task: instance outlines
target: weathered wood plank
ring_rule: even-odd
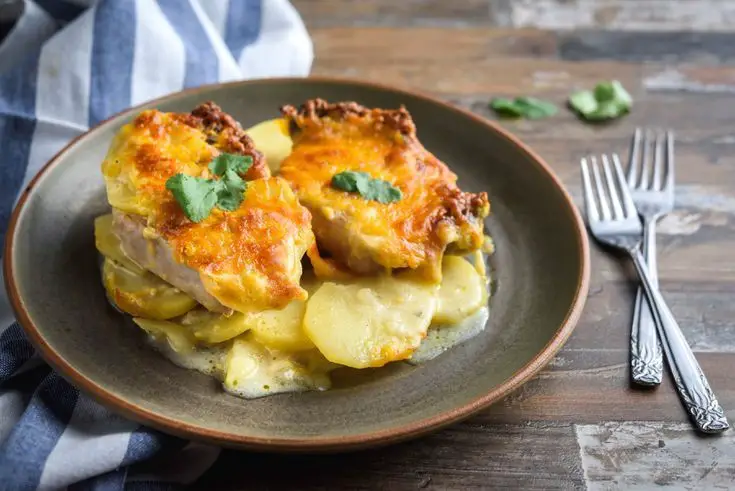
[[[731,63],[735,58],[735,54],[730,45],[732,34],[724,32],[693,32],[689,31],[659,32],[642,31],[644,32],[585,30],[576,30],[574,31],[561,33],[559,41],[559,54],[562,59],[581,61],[604,59],[639,62],[674,62]]]
[[[420,26],[447,27],[487,26],[504,27],[534,27],[548,29],[568,29],[599,28],[632,31],[650,30],[659,31],[702,30],[732,31],[735,24],[735,5],[725,0],[470,0],[454,1],[430,0],[378,0],[345,2],[338,0],[292,0],[309,27],[344,26],[384,26],[397,27]]]
[[[680,424],[637,422],[580,425],[576,427],[581,449],[581,457],[589,491],[602,491],[622,489],[649,489],[654,486],[658,489],[695,490],[714,489],[731,489],[735,480],[735,437],[732,431],[716,437],[703,437],[696,435],[689,425]]]
[[[667,91],[729,94],[735,91],[735,67],[728,65],[674,65],[664,60],[644,64],[604,59],[592,60],[582,63],[557,59],[558,39],[549,33],[531,30],[519,32],[481,28],[463,29],[432,29],[326,28],[313,31],[316,56],[313,73],[321,75],[344,76],[376,81],[443,94],[461,95],[492,94],[522,95],[531,92],[550,95],[565,95],[578,88],[590,88],[603,79],[619,79],[636,98],[645,92]]]
[[[584,489],[579,451],[574,430],[571,424],[534,423],[515,425],[489,425],[469,422],[451,427],[436,434],[414,441],[385,448],[341,455],[321,456],[278,456],[232,452],[226,452],[211,471],[198,482],[197,489],[237,490],[282,489],[353,489],[358,490],[395,489],[457,490],[499,488],[526,489]]]
[[[531,29],[495,29],[485,28],[451,29],[421,28],[399,29],[372,27],[336,27],[315,29],[311,32],[317,52],[316,61],[340,62],[343,69],[355,64],[374,63],[390,64],[411,62],[430,58],[436,61],[456,62],[458,53],[463,61],[479,61],[489,57],[517,56],[534,57],[555,57],[557,53],[557,36],[554,32]]]
[[[394,27],[413,26],[464,26],[489,22],[491,12],[489,0],[468,0],[448,2],[443,0],[406,0],[398,2],[389,0],[345,2],[341,0],[296,0],[292,2],[302,15],[308,27],[345,26],[390,26]]]
[[[687,416],[669,379],[665,378],[660,387],[652,390],[633,388],[629,384],[628,352],[622,349],[595,349],[589,345],[579,349],[565,348],[550,367],[507,398],[473,418],[473,423],[502,424],[512,424],[527,421],[556,421],[574,423],[596,423],[600,421],[619,421],[642,420],[679,422],[687,423]],[[735,386],[730,375],[735,369],[735,358],[731,354],[699,353],[697,357],[700,363],[729,418],[735,418]],[[578,330],[597,329],[596,325],[586,321],[579,325]]]

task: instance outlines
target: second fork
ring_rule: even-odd
[[[629,162],[627,180],[635,206],[642,220],[644,233],[642,251],[644,255],[652,283],[658,287],[658,278],[656,254],[656,224],[658,219],[672,210],[674,205],[674,163],[673,134],[670,130],[666,132],[646,130],[644,138],[642,129],[636,128],[634,135]],[[662,354],[651,310],[644,297],[643,288],[639,287],[635,303],[631,337],[631,376],[634,383],[646,386],[660,385],[662,379],[663,367]]]

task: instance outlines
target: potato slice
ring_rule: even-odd
[[[146,332],[158,340],[166,339],[173,351],[179,354],[184,354],[191,353],[195,348],[196,340],[190,330],[179,324],[167,321],[141,318],[134,318],[133,321]]]
[[[361,278],[350,284],[324,283],[307,302],[304,324],[305,332],[329,361],[355,368],[378,367],[390,362],[407,358],[424,338],[435,311],[437,286],[423,284],[404,279],[386,276],[378,278]]]
[[[103,283],[108,295],[111,300],[119,309],[136,317],[159,320],[169,319],[186,313],[197,305],[194,299],[150,273],[137,274],[111,259],[105,259],[103,266]]]
[[[330,363],[316,350],[289,354],[269,349],[259,343],[248,333],[235,339],[227,357],[226,372],[223,387],[229,392],[245,398],[254,398],[282,392],[292,392],[308,390],[326,390],[332,385],[328,373],[337,367]]]
[[[446,323],[450,324],[458,323],[473,313],[487,302],[487,290],[484,279],[471,264],[460,256],[445,256],[443,262],[442,280],[438,295],[438,307],[433,319],[433,323]]]
[[[306,304],[302,301],[292,301],[284,308],[280,310],[268,310],[246,315],[246,322],[250,327],[255,340],[270,348],[285,351],[301,351],[313,349],[316,347],[304,331],[302,325]]]
[[[279,118],[261,122],[246,130],[246,134],[252,138],[256,149],[263,153],[270,169],[274,174],[279,170],[281,163],[291,152],[293,143],[288,130],[288,123],[284,118]]]
[[[251,325],[246,322],[246,315],[238,312],[233,312],[229,314],[224,314],[208,311],[204,309],[197,309],[186,314],[181,320],[181,324],[188,326],[196,338],[204,343],[215,344],[225,342],[242,334],[250,329]]]
[[[97,217],[94,222],[95,242],[97,250],[105,257],[113,260],[122,265],[131,272],[141,275],[147,274],[145,270],[133,261],[123,252],[119,238],[112,232],[112,214],[108,214]]]

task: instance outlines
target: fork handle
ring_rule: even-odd
[[[639,287],[636,298],[631,331],[631,376],[634,383],[646,386],[655,386],[660,384],[662,380],[663,366],[662,352],[656,331],[654,318],[648,303],[645,299],[645,294],[643,288]],[[658,281],[656,251],[656,225],[657,217],[653,216],[644,218],[643,252],[650,280],[654,286],[658,287]]]
[[[639,249],[636,248],[630,252],[636,268],[641,279],[644,290],[653,315],[665,355],[673,377],[676,388],[688,413],[699,430],[706,433],[719,433],[729,428],[729,423],[694,355],[658,288],[651,280],[644,258]]]

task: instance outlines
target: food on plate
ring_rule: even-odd
[[[434,315],[437,303],[437,285],[422,283],[390,276],[362,278],[347,284],[325,282],[308,301],[303,321],[303,329],[329,361],[354,368],[380,367],[389,362],[408,358],[425,336]]]
[[[301,258],[314,241],[310,225],[310,214],[297,200],[287,183],[281,178],[271,176],[262,154],[255,149],[252,141],[234,120],[209,102],[198,107],[189,114],[162,113],[156,110],[144,111],[118,132],[102,165],[109,201],[113,208],[113,230],[120,240],[123,252],[133,261],[189,295],[210,310],[225,312],[231,310],[244,311],[283,307],[295,299],[306,300],[307,293],[300,286]],[[218,207],[205,205],[216,194]],[[197,189],[211,187],[204,195],[197,194]]]
[[[312,213],[312,224],[320,252],[328,255],[344,268],[359,274],[376,274],[384,270],[412,269],[429,281],[440,281],[442,259],[445,253],[461,254],[479,249],[484,241],[483,220],[489,212],[487,193],[462,192],[456,184],[457,177],[446,165],[425,149],[418,139],[412,118],[405,108],[395,110],[369,109],[354,103],[329,103],[319,98],[305,102],[300,108],[285,106],[282,111],[289,125],[294,143],[291,154],[281,163],[280,173],[293,187],[299,199]]]
[[[465,193],[456,186],[456,176],[419,143],[411,117],[406,110],[367,109],[354,103],[329,104],[317,99],[297,108],[284,107],[285,117],[262,122],[246,130],[213,103],[204,103],[188,114],[144,110],[118,132],[102,165],[111,212],[95,219],[95,243],[102,257],[102,283],[113,306],[132,317],[154,348],[180,367],[197,370],[218,379],[226,392],[245,398],[307,390],[325,390],[331,387],[330,372],[338,368],[367,369],[402,360],[414,363],[425,361],[481,332],[487,318],[488,283],[481,251],[489,252],[483,221],[490,211],[486,193]]]

